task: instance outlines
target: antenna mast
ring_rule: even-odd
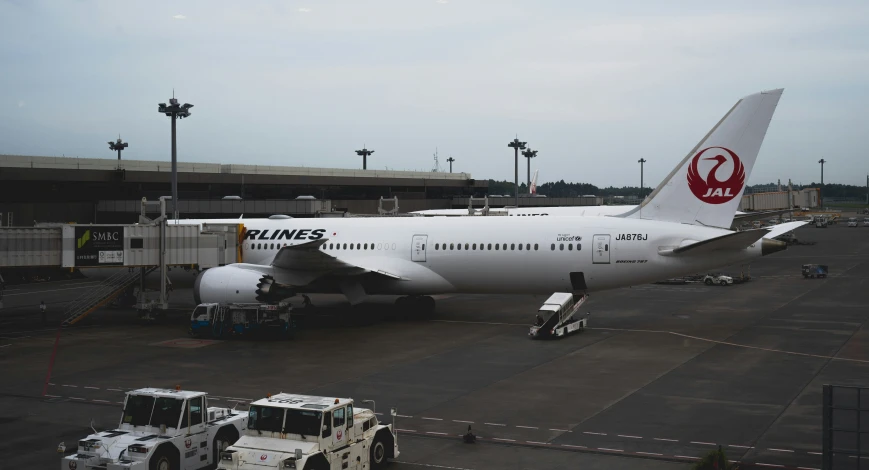
[[[432,170],[430,171],[435,172],[440,172],[441,168],[439,164],[439,158],[437,148],[433,156],[434,160],[434,166]]]

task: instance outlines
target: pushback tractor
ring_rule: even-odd
[[[216,303],[205,303],[197,306],[191,314],[191,324],[189,332],[191,336],[198,337],[208,336],[216,339],[255,334],[269,334],[289,338],[293,337],[295,328],[294,320],[292,314],[292,307],[289,303],[271,304],[247,303],[220,304]]]
[[[60,470],[186,470],[214,468],[221,452],[238,439],[247,424],[247,413],[224,408],[208,407],[207,395],[202,392],[146,388],[127,392],[120,424],[115,430],[96,432],[79,441],[76,453],[63,458]]]
[[[556,292],[549,297],[537,312],[535,325],[530,327],[529,336],[534,339],[561,337],[583,330],[587,325],[588,318],[578,316],[579,309],[587,299],[588,295]]]
[[[217,469],[232,470],[246,470],[287,469],[310,470],[353,469],[363,470],[384,468],[389,459],[397,458],[399,454],[397,438],[393,425],[385,425],[379,422],[373,410],[355,408],[353,399],[297,395],[283,393],[253,402],[249,410],[247,426],[236,443],[221,452]]]

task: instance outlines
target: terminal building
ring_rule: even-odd
[[[297,217],[313,216],[319,213],[344,211],[361,214],[377,214],[381,199],[398,198],[401,212],[449,208],[454,197],[484,196],[488,188],[488,180],[475,180],[467,173],[396,171],[178,162],[179,215],[183,218],[203,218],[240,216],[251,217],[285,214]],[[155,200],[170,195],[171,163],[166,161],[119,160],[113,159],[0,155],[0,212],[3,226],[31,226],[36,222],[131,223],[137,220],[141,199]]]

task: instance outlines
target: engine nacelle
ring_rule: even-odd
[[[208,269],[198,277],[194,286],[194,298],[197,304],[206,303],[276,303],[287,298],[291,297],[295,294],[290,287],[275,283],[272,277],[261,272],[230,265]]]

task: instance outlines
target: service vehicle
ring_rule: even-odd
[[[208,407],[207,393],[194,391],[148,388],[129,391],[125,398],[121,422],[116,429],[94,433],[79,441],[76,453],[64,457],[61,463],[61,470],[126,470],[130,469],[153,470],[185,470],[214,468],[219,458],[219,453],[237,440],[246,426],[248,417],[246,413],[226,408]]]
[[[725,275],[721,274],[708,274],[704,277],[703,281],[706,285],[710,285],[718,284],[722,286],[725,286],[734,284],[734,279],[730,276]]]
[[[804,278],[826,278],[828,274],[828,265],[810,264],[804,264],[801,271]]]
[[[239,439],[220,454],[218,469],[233,470],[295,469],[302,470],[357,469],[382,469],[389,460],[399,457],[397,435],[392,424],[385,425],[379,422],[373,410],[355,408],[353,399],[300,395],[281,393],[253,402],[249,408],[247,426]],[[395,416],[395,408],[390,413]]]
[[[822,217],[818,217],[814,219],[814,223],[816,228],[827,228],[828,226],[828,220]]]
[[[295,326],[292,314],[292,307],[287,301],[276,304],[246,303],[233,303],[229,304],[209,303],[199,304],[191,314],[191,324],[189,332],[193,337],[208,336],[216,338],[245,335],[253,333],[268,334],[277,334],[288,338],[293,336]]]
[[[864,218],[863,221],[862,225],[865,227],[869,227],[869,218]]]
[[[859,220],[855,217],[852,217],[848,219],[847,226],[850,227],[857,227],[859,226],[858,221]]]
[[[535,325],[529,329],[529,337],[534,338],[561,337],[584,329],[587,325],[588,316],[576,318],[576,314],[581,306],[587,299],[587,295],[557,292],[547,299],[537,312]]]

